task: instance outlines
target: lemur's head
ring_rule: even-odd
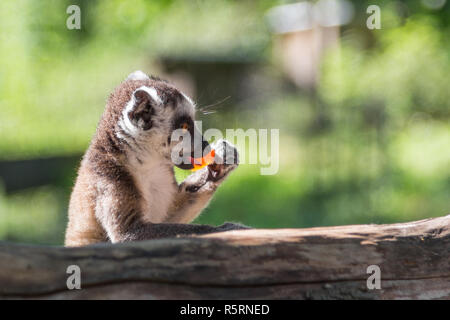
[[[197,128],[194,123],[195,117],[195,106],[191,99],[172,85],[165,81],[158,78],[148,76],[140,71],[135,71],[120,85],[114,90],[109,99],[100,126],[105,126],[113,129],[114,140],[118,142],[122,150],[138,154],[148,152],[160,155],[165,159],[172,162],[182,169],[193,169],[193,158],[209,151],[209,145]]]

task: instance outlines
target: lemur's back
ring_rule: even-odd
[[[66,232],[65,241],[65,246],[80,246],[94,243],[107,241],[107,237],[103,228],[95,216],[96,194],[95,185],[93,185],[92,177],[92,173],[88,173],[88,169],[82,164],[78,172],[78,176],[73,190],[71,196],[69,206],[69,221]]]

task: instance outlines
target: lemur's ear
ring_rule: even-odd
[[[125,79],[128,80],[148,80],[149,78],[145,73],[140,70],[137,70],[128,75],[129,76]]]
[[[152,119],[155,114],[155,107],[161,102],[154,88],[142,87],[133,92],[133,98],[131,102],[132,104],[129,108],[127,113],[130,120],[134,125],[144,130],[149,130],[153,124]]]

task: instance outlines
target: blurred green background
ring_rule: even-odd
[[[402,1],[375,1],[381,9],[381,30],[368,30],[366,9],[373,1],[347,1],[345,9],[351,17],[336,24],[323,6],[321,25],[303,22],[305,6],[286,7],[293,10],[276,10],[289,1],[210,1],[20,0],[0,2],[0,240],[53,244],[62,244],[69,198],[79,160],[89,143],[110,92],[131,72],[138,69],[167,78],[184,89],[198,101],[203,128],[280,128],[280,169],[276,175],[262,176],[257,165],[241,165],[220,188],[212,202],[196,222],[216,224],[231,220],[262,228],[304,227],[367,223],[393,223],[449,214],[450,174],[450,3],[444,0]],[[66,8],[75,3],[81,8],[81,30],[68,30]],[[294,12],[294,7],[299,16],[284,17],[285,12]]]

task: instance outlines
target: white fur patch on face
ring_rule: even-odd
[[[162,101],[157,93],[156,89],[152,87],[142,86],[141,87],[135,90],[133,94],[133,100],[134,98],[134,93],[141,90],[147,92],[154,101],[158,104],[162,104]]]
[[[135,93],[138,91],[143,91],[147,92],[153,101],[158,105],[162,104],[162,101],[158,95],[156,89],[151,87],[143,86],[134,91],[131,100],[127,104],[123,110],[121,119],[119,121],[119,127],[127,133],[134,137],[138,135],[140,131],[138,127],[131,122],[128,115],[130,111],[132,111],[136,104]],[[120,138],[122,137],[117,136]]]
[[[140,70],[137,70],[133,72],[125,79],[128,80],[148,80],[149,78],[145,73]]]
[[[179,91],[184,98],[186,100],[178,106],[181,109],[178,109],[185,112],[190,115],[193,119],[195,115],[195,110],[196,106],[194,101],[187,96],[187,95],[180,91]]]
[[[138,127],[133,124],[130,120],[128,116],[128,113],[133,109],[135,102],[135,100],[134,95],[131,100],[128,102],[126,106],[122,112],[122,116],[119,121],[119,125],[124,131],[132,136],[136,136],[137,135],[139,131]]]
[[[187,101],[195,108],[195,104],[192,100],[192,99],[187,96],[187,95],[180,91],[180,92]]]

